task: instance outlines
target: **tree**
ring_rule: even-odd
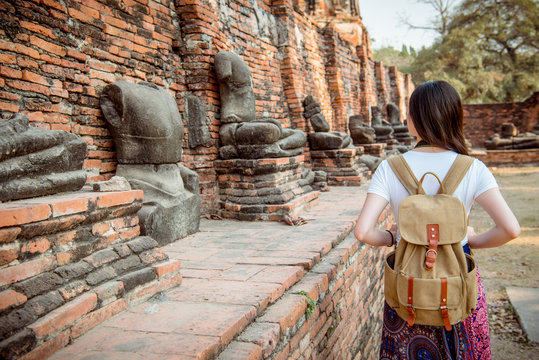
[[[391,46],[381,48],[374,50],[373,56],[375,61],[381,61],[384,65],[389,66],[396,66],[399,71],[404,72],[410,72],[410,65],[414,62],[414,57],[408,53],[406,45],[403,45],[401,51],[397,50]]]
[[[404,56],[405,57],[410,55],[408,51],[408,49],[406,45],[404,43],[401,48],[401,50],[399,54],[400,56]]]
[[[447,34],[434,43],[430,48],[421,50],[410,68],[414,82],[421,82],[432,79],[444,79],[450,81],[459,91],[465,102],[510,102],[523,100],[533,92],[539,90],[539,6],[535,0],[464,0],[455,10],[447,25]]]
[[[411,29],[422,30],[431,30],[437,32],[442,40],[449,32],[448,28],[448,24],[450,20],[450,11],[454,6],[457,0],[416,0],[417,3],[422,3],[431,6],[437,13],[437,18],[433,20],[431,24],[422,26],[412,23],[408,18],[401,16],[401,21]]]

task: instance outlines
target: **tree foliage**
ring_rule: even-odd
[[[419,51],[411,64],[403,69],[411,73],[413,81],[417,84],[428,80],[439,79],[448,81],[456,87],[465,102],[469,103],[486,102],[510,102],[523,100],[539,89],[539,3],[535,0],[463,0],[454,10],[448,18],[446,32],[442,33],[432,46]]]
[[[416,52],[414,48],[403,45],[401,51],[397,50],[391,46],[386,47],[374,50],[373,56],[375,61],[380,61],[384,64],[390,66],[396,66],[399,71],[406,73],[410,72],[411,69],[410,66],[414,61]]]

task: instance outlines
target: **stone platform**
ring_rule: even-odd
[[[214,163],[218,176],[220,203],[220,214],[223,218],[245,220],[249,221],[262,220],[278,221],[285,215],[296,216],[299,212],[317,204],[319,191],[314,192],[307,179],[302,178],[304,155],[294,157],[259,159],[241,159],[219,160]]]
[[[539,343],[539,289],[535,288],[511,287],[507,287],[506,289],[509,299],[517,314],[521,325],[529,341],[536,343]]]
[[[296,359],[301,358],[324,359],[377,359],[381,327],[383,258],[387,248],[374,248],[357,242],[351,232],[366,196],[365,187],[337,187],[320,194],[319,204],[300,215],[310,221],[304,225],[295,227],[276,222],[241,222],[233,220],[201,220],[200,231],[163,248],[170,258],[181,261],[182,284],[118,315],[98,326],[52,356],[51,360],[110,359]],[[385,212],[382,219],[386,228],[390,225]]]
[[[473,149],[471,155],[482,161],[488,166],[498,166],[502,167],[507,166],[521,166],[526,165],[535,166],[539,166],[539,149],[504,150],[495,150]]]
[[[359,186],[365,181],[369,171],[367,167],[359,162],[359,154],[360,150],[355,148],[348,149],[326,150],[310,150],[313,171],[325,171],[327,174],[327,181],[329,186]]]

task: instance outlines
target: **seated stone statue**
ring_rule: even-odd
[[[375,142],[383,142],[392,139],[393,131],[392,125],[383,118],[381,109],[377,106],[371,106],[371,117],[372,115],[371,124],[372,127],[375,131]]]
[[[7,201],[49,195],[62,192],[80,190],[86,183],[86,173],[82,168],[86,156],[87,146],[86,142],[76,135],[62,130],[47,130],[30,126],[28,117],[20,112],[9,119],[0,119],[0,201]]]
[[[303,103],[305,111],[303,116],[309,120],[314,132],[309,132],[308,137],[309,143],[311,150],[333,150],[353,147],[352,140],[350,136],[345,132],[329,131],[330,127],[329,124],[321,112],[320,104],[310,95],[304,99]]]
[[[489,150],[524,149],[539,148],[539,136],[533,132],[528,132],[524,134],[519,134],[518,130],[514,124],[510,123],[503,123],[501,135],[496,133],[485,142],[485,147]]]
[[[388,103],[386,107],[388,117],[390,123],[393,128],[395,138],[399,143],[404,144],[410,145],[414,141],[414,137],[409,133],[407,125],[406,125],[401,122],[401,117],[400,110],[396,104],[392,103]]]
[[[143,207],[138,214],[140,219],[142,232],[158,241],[161,246],[198,231],[200,212],[200,197],[198,193],[198,175],[180,164],[182,152],[183,124],[174,98],[164,90],[153,84],[144,82],[137,84],[124,81],[119,81],[105,87],[100,99],[100,105],[115,141],[118,161],[116,175],[126,178],[133,189],[140,189],[144,191]]]
[[[359,159],[361,163],[365,164],[369,170],[373,173],[374,173],[379,165],[383,160],[383,158],[370,155],[364,155],[366,154],[362,155],[361,155]]]
[[[251,72],[244,62],[233,52],[222,51],[215,55],[215,66],[220,89],[221,103],[221,121],[220,136],[222,144],[219,152],[222,159],[241,158],[247,159],[285,157],[296,156],[302,154],[306,137],[303,131],[285,128],[276,119],[255,119],[255,100]]]
[[[365,123],[362,114],[357,114],[359,115],[354,115],[349,118],[349,124],[350,134],[352,138],[355,145],[370,144],[374,143],[375,137],[375,131],[372,127]]]

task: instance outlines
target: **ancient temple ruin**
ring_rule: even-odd
[[[404,123],[408,99],[414,87],[410,76],[374,60],[367,29],[363,23],[358,1],[147,1],[51,1],[2,3],[0,39],[0,114],[0,335],[0,358],[45,358],[79,339],[99,324],[173,287],[176,298],[206,304],[229,294],[244,302],[211,314],[234,324],[217,335],[188,334],[188,344],[208,347],[185,356],[212,358],[243,345],[265,357],[283,357],[308,351],[319,356],[350,357],[371,352],[379,341],[370,336],[382,326],[375,314],[382,303],[378,272],[383,256],[347,238],[364,195],[356,185],[363,185],[381,159],[411,144]],[[506,122],[512,122],[521,134],[535,130],[538,92],[522,103],[465,107],[467,133],[474,147],[481,147]],[[315,209],[327,182],[331,186],[327,203],[350,206],[335,218],[331,208],[311,227],[289,227],[277,222],[285,216],[299,216],[305,208]],[[276,220],[269,231],[277,237],[270,244],[256,237],[260,223],[253,220]],[[214,224],[211,248],[200,238],[200,217]],[[238,263],[227,262],[252,244],[263,246]],[[247,325],[258,325],[271,335],[271,345],[256,337]],[[219,226],[230,219],[246,228],[231,235]],[[125,178],[130,187],[108,188],[113,175]],[[169,246],[189,260],[171,259],[162,248]],[[342,195],[336,185],[354,185],[354,197]],[[189,306],[171,314],[189,314]],[[308,97],[316,100],[315,106],[303,103]],[[241,280],[257,277],[246,286]],[[145,342],[138,338],[132,341],[144,347]],[[304,309],[313,306],[309,319]],[[107,340],[117,339],[112,329]],[[389,224],[386,212],[381,226]],[[335,132],[335,137],[316,134]],[[167,301],[163,294],[154,301]],[[225,322],[215,321],[215,330]]]

